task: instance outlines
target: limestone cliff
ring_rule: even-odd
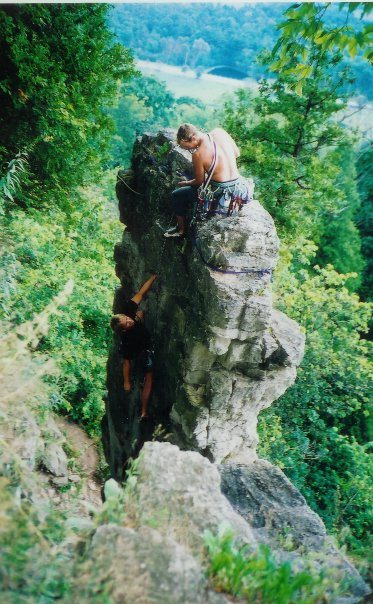
[[[184,573],[194,565],[187,555],[203,561],[205,528],[217,533],[222,522],[232,527],[238,540],[254,549],[261,543],[268,544],[279,560],[286,560],[298,568],[307,568],[311,557],[317,570],[332,576],[341,596],[330,592],[329,602],[358,602],[369,591],[355,569],[332,543],[321,520],[280,470],[256,456],[258,414],[280,396],[295,381],[296,369],[303,357],[305,339],[296,323],[272,307],[271,275],[278,259],[278,240],[272,218],[257,201],[249,202],[235,217],[216,216],[198,224],[183,243],[165,239],[162,232],[173,222],[170,194],[181,174],[191,175],[190,156],[173,145],[174,133],[162,132],[156,136],[146,135],[135,143],[132,172],[119,172],[117,191],[121,218],[126,227],[122,241],[115,248],[116,271],[121,283],[114,300],[114,312],[121,313],[124,301],[132,296],[145,279],[147,270],[155,271],[159,276],[156,287],[146,301],[146,323],[153,334],[156,361],[154,392],[151,403],[152,424],[139,423],[139,384],[128,395],[123,391],[121,364],[115,341],[108,363],[108,393],[103,428],[104,444],[113,477],[122,479],[127,458],[137,455],[146,440],[168,440],[174,443],[145,443],[139,458],[136,482],[126,502],[127,521],[132,530],[107,527],[95,536],[101,548],[110,550],[115,542],[115,558],[122,559],[127,547],[143,560],[149,594],[158,594],[159,580],[153,577],[154,547],[160,547],[162,585],[171,586],[164,572],[172,549]],[[174,592],[159,596],[162,602],[216,601],[200,582],[198,571],[189,582],[198,590],[193,596]],[[116,563],[107,562],[103,571],[116,585],[127,584],[126,577]],[[146,552],[139,543],[145,538],[149,547]],[[120,593],[114,601],[122,601]]]
[[[121,300],[142,283],[146,267],[159,269],[159,289],[149,297],[148,321],[155,334],[157,360],[155,392],[151,407],[156,419],[147,432],[138,430],[138,388],[129,396],[123,394],[120,362],[114,346],[109,363],[107,415],[103,423],[105,446],[112,473],[122,478],[124,462],[144,444],[123,489],[111,479],[104,486],[106,501],[102,504],[95,471],[98,461],[93,442],[77,427],[48,412],[48,393],[40,378],[52,370],[52,364],[30,351],[28,344],[45,332],[45,320],[39,316],[16,333],[12,330],[0,342],[2,394],[0,401],[0,533],[1,537],[0,582],[3,602],[42,602],[54,599],[63,603],[168,604],[224,604],[247,601],[233,597],[233,592],[207,578],[213,566],[208,560],[205,531],[211,531],[212,540],[228,524],[235,537],[234,550],[242,544],[256,566],[238,576],[244,585],[252,584],[249,601],[270,603],[306,601],[351,604],[362,602],[369,590],[355,569],[329,538],[322,522],[280,470],[255,456],[257,412],[273,401],[294,379],[296,366],[302,355],[303,339],[295,323],[271,309],[270,270],[276,263],[277,241],[271,217],[254,201],[237,218],[213,219],[199,227],[199,245],[205,258],[231,272],[212,271],[200,259],[190,240],[185,247],[163,240],[156,221],[168,222],[168,194],[175,169],[189,170],[187,158],[172,149],[166,134],[156,138],[146,137],[135,147],[135,171],[130,186],[136,193],[126,194],[120,206],[128,228],[115,254],[124,292],[119,290],[115,309],[120,310]],[[289,600],[279,594],[290,575],[298,586]],[[257,545],[267,544],[272,552],[264,566]],[[276,572],[275,598],[264,595]],[[297,571],[306,571],[303,588]],[[145,442],[152,438],[177,442]]]
[[[238,215],[227,218],[218,216],[198,225],[196,241],[190,235],[184,244],[162,238],[162,227],[167,227],[172,221],[170,194],[181,173],[187,174],[191,171],[190,154],[174,148],[173,133],[163,132],[155,136],[146,135],[134,145],[133,174],[128,182],[125,174],[120,174],[117,188],[121,219],[126,225],[122,242],[116,246],[115,254],[117,273],[122,285],[116,296],[114,311],[121,312],[122,301],[132,295],[144,279],[146,269],[154,269],[159,275],[156,291],[150,294],[146,308],[146,322],[153,334],[156,358],[155,385],[151,408],[157,426],[160,422],[172,435],[172,441],[182,448],[199,451],[213,461],[248,463],[256,458],[257,435],[256,430],[258,414],[280,396],[294,382],[297,366],[303,357],[304,337],[296,323],[271,307],[271,275],[278,259],[278,240],[272,219],[257,200],[247,204]],[[113,474],[120,477],[123,463],[151,435],[139,432],[137,417],[139,404],[137,389],[129,396],[123,392],[119,357],[114,347],[109,363],[107,418],[104,430],[108,456]]]

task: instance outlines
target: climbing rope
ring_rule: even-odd
[[[137,192],[129,186],[129,185],[122,177],[118,175],[117,177],[129,190],[135,194],[140,196],[144,196],[144,194]]]
[[[272,269],[247,269],[240,271],[235,270],[228,268],[223,268],[219,266],[213,264],[209,262],[205,259],[201,250],[198,244],[198,238],[194,233],[192,236],[192,242],[193,246],[197,251],[200,258],[204,265],[213,271],[225,274],[231,274],[235,275],[242,274],[257,274],[260,278],[267,274],[272,275]]]
[[[156,284],[155,297],[156,295],[156,309],[155,318],[156,332],[158,336],[160,332],[160,293],[159,278],[162,271],[157,271],[157,276],[158,278]],[[161,267],[164,253],[167,242],[167,238],[163,238],[164,240],[161,247],[158,263],[160,269]],[[166,229],[158,222],[160,221],[155,221],[155,224],[164,232],[165,230],[169,229],[171,225],[173,220],[173,216],[171,216],[168,227]],[[161,339],[157,337],[154,347],[157,348],[157,343]]]

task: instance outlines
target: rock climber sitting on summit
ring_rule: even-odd
[[[114,315],[111,319],[110,324],[113,330],[120,338],[119,350],[123,363],[123,369],[124,389],[127,393],[131,391],[132,386],[131,381],[132,377],[133,365],[135,365],[135,372],[145,377],[141,395],[141,419],[148,418],[148,405],[152,390],[154,357],[152,347],[150,334],[144,324],[144,312],[137,309],[139,305],[152,286],[157,277],[154,273],[143,285],[137,293],[130,300],[125,302],[123,306],[123,313]]]
[[[229,216],[235,208],[252,199],[252,187],[251,183],[239,175],[236,161],[240,153],[236,144],[230,135],[221,128],[215,128],[209,133],[200,132],[194,125],[186,123],[179,127],[177,134],[177,143],[182,149],[187,150],[191,153],[194,172],[194,179],[179,182],[177,189],[172,192],[172,200],[177,219],[177,226],[165,232],[164,237],[182,238],[185,234],[186,228],[186,218],[188,209],[196,203],[198,199],[209,202],[206,210],[211,213],[219,212]]]

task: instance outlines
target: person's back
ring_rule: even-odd
[[[238,148],[231,136],[223,128],[215,128],[208,134],[198,130],[193,124],[185,123],[180,126],[177,133],[177,143],[180,148],[191,153],[194,174],[194,178],[188,180],[180,181],[177,188],[172,193],[172,201],[177,220],[177,227],[173,227],[164,233],[165,237],[179,238],[185,235],[188,208],[208,198],[209,202],[206,212],[216,212],[219,205],[223,204],[222,212],[229,215],[243,204],[250,200],[250,192],[244,180],[239,174],[236,160],[240,153]]]
[[[217,182],[221,182],[233,180],[239,176],[236,160],[239,155],[239,151],[236,144],[228,133],[221,128],[215,128],[210,133],[217,146],[218,153],[217,154],[217,161],[216,166],[212,175],[212,179]]]

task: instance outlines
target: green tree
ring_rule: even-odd
[[[237,140],[241,150],[240,161],[245,170],[256,177],[260,196],[267,208],[273,216],[282,235],[289,238],[299,237],[301,233],[317,241],[320,235],[319,227],[321,216],[326,212],[334,212],[349,204],[344,191],[336,186],[336,179],[341,170],[333,149],[348,142],[347,132],[336,120],[335,115],[345,106],[346,96],[341,94],[340,89],[347,76],[345,69],[335,70],[330,68],[331,60],[338,66],[342,57],[332,58],[326,54],[320,55],[317,67],[304,86],[301,95],[290,89],[289,85],[295,77],[279,71],[277,80],[271,83],[265,81],[261,84],[258,96],[254,98],[245,90],[238,91],[234,100],[226,102],[224,121],[227,128]]]
[[[107,5],[31,5],[5,6],[0,9],[1,44],[2,54],[0,97],[3,109],[1,120],[3,138],[1,152],[4,171],[0,179],[1,189],[0,236],[6,243],[0,259],[0,276],[3,284],[0,307],[2,317],[17,325],[30,318],[52,299],[69,278],[76,284],[65,313],[52,320],[51,328],[39,345],[39,350],[56,360],[60,375],[51,378],[51,401],[54,407],[83,424],[91,434],[98,434],[103,408],[107,352],[111,338],[108,321],[116,279],[112,262],[112,246],[122,231],[115,212],[115,202],[101,192],[109,185],[93,186],[92,181],[101,171],[112,133],[108,108],[116,99],[119,77],[125,78],[134,72],[131,55],[116,43],[106,26]],[[78,189],[89,182],[92,188]],[[109,187],[114,190],[113,176]]]
[[[147,130],[156,130],[169,126],[175,115],[175,99],[164,83],[154,78],[137,74],[130,82],[123,84],[118,105],[112,112],[116,128],[116,132],[112,144],[112,164],[129,166],[134,141],[137,134],[141,134]]]
[[[358,276],[348,280],[348,286],[352,291],[360,288],[364,264],[361,249],[361,240],[360,233],[356,224],[358,217],[357,213],[360,209],[361,201],[356,184],[355,151],[350,145],[344,145],[334,150],[335,163],[340,166],[340,171],[336,179],[336,186],[345,201],[345,206],[340,205],[333,211],[327,211],[321,216],[319,229],[320,229],[319,247],[315,262],[324,266],[331,263],[337,271],[344,274],[354,272]]]
[[[205,40],[201,38],[197,38],[192,45],[190,61],[193,66],[203,65],[206,63],[206,59],[211,52],[211,48],[209,44]]]
[[[216,123],[213,117],[213,108],[206,106],[201,100],[189,97],[179,97],[176,101],[175,121],[171,124],[176,128],[182,123],[188,122],[193,124],[200,128],[209,129],[214,128]]]
[[[286,20],[276,27],[283,31],[272,52],[273,63],[271,67],[272,71],[285,70],[296,78],[290,85],[300,94],[303,86],[312,75],[321,57],[331,52],[335,55],[339,52],[347,51],[353,59],[360,49],[367,60],[373,64],[373,53],[371,45],[373,41],[373,28],[371,24],[363,24],[358,30],[348,23],[349,15],[355,11],[360,11],[360,20],[372,11],[372,3],[364,2],[339,3],[339,9],[347,9],[345,24],[339,25],[326,23],[325,14],[331,6],[330,2],[320,4],[318,3],[310,2],[308,3],[295,4],[285,11]]]
[[[21,150],[28,151],[31,187],[24,186],[17,198],[18,203],[38,205],[47,201],[50,191],[59,189],[59,203],[67,202],[70,188],[90,181],[99,171],[110,140],[111,121],[106,110],[115,97],[118,78],[126,78],[134,71],[130,53],[114,41],[113,35],[106,27],[107,5],[63,5],[41,4],[37,5],[7,5],[0,8],[1,55],[0,80],[0,91],[2,146],[0,150],[0,160],[3,167]]]
[[[369,354],[372,345],[361,336],[366,333],[371,309],[368,304],[359,301],[358,296],[349,292],[346,286],[348,275],[340,275],[329,266],[323,269],[316,267],[313,274],[304,269],[294,274],[288,260],[282,264],[276,283],[276,304],[302,325],[306,333],[306,352],[295,384],[267,411],[260,416],[261,453],[280,466],[303,493],[311,507],[321,515],[329,529],[339,530],[349,527],[348,542],[356,549],[369,543],[370,497],[372,464],[369,458],[369,446],[364,444],[372,437],[369,420],[370,376]]]
[[[360,291],[363,299],[372,301],[373,283],[373,209],[372,205],[373,195],[373,147],[371,142],[367,142],[362,145],[358,152],[357,163],[356,167],[358,188],[361,199],[361,207],[358,212],[357,221],[362,240],[362,253],[366,263],[363,275],[363,283]]]

